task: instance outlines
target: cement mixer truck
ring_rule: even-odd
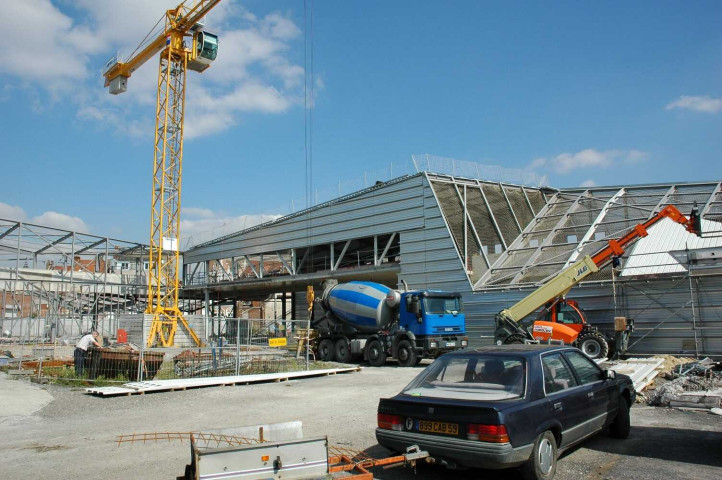
[[[465,330],[465,321],[460,294],[425,290],[417,291],[395,290],[378,283],[354,281],[340,284],[333,282],[327,283],[320,302],[325,314],[311,325],[319,332],[314,344],[318,359],[325,361],[337,361],[345,363],[361,357],[373,366],[382,366],[389,357],[396,358],[400,366],[407,367],[415,365],[424,358],[435,358],[444,353],[466,347],[468,340]]]

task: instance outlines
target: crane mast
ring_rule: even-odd
[[[126,92],[128,79],[135,70],[155,55],[159,54],[151,209],[148,296],[146,314],[152,315],[152,321],[147,341],[148,346],[159,344],[165,347],[173,345],[179,322],[183,325],[194,342],[199,346],[203,343],[187,322],[179,308],[180,273],[180,227],[185,91],[187,69],[200,72],[208,68],[217,55],[217,36],[203,31],[201,19],[222,0],[198,0],[187,6],[185,1],[174,9],[166,10],[163,32],[138,49],[137,53],[122,62],[117,58],[109,62],[104,74],[105,85],[113,95]],[[191,40],[189,47],[187,39]]]

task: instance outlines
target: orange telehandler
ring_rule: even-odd
[[[609,240],[607,244],[593,255],[588,255],[568,267],[516,304],[498,313],[496,317],[495,343],[499,345],[518,343],[530,343],[553,340],[575,345],[592,358],[606,358],[612,349],[615,357],[625,353],[629,335],[633,329],[633,322],[628,322],[620,328],[616,328],[617,339],[607,337],[596,327],[588,323],[582,310],[576,302],[565,298],[570,289],[584,279],[618,259],[633,242],[648,235],[647,229],[664,218],[668,218],[684,226],[688,232],[701,236],[701,221],[696,204],[689,217],[684,216],[675,206],[669,205],[645,222],[637,225],[620,238]],[[544,305],[541,315],[532,322],[525,322],[524,319]]]

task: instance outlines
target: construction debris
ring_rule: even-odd
[[[722,405],[722,364],[715,362],[708,358],[702,360],[678,362],[665,371],[651,393],[647,395],[647,400],[650,405],[676,408],[681,409],[699,409],[715,413]]]
[[[658,357],[651,357],[649,358],[632,358],[625,360],[619,360],[607,363],[608,368],[618,373],[629,376],[632,380],[634,385],[635,391],[639,393],[645,390],[654,380],[660,372],[659,370],[664,363],[666,359]]]

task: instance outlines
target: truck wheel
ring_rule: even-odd
[[[546,431],[537,437],[534,443],[532,454],[528,461],[522,467],[522,473],[524,478],[528,480],[549,480],[553,478],[556,470],[557,447],[555,438],[551,431]]]
[[[371,366],[378,367],[382,366],[385,364],[387,356],[381,340],[375,339],[369,342],[367,349],[367,353],[368,361]]]
[[[521,335],[516,334],[508,336],[504,341],[504,344],[524,344],[525,342],[525,337]]]
[[[397,357],[400,367],[410,367],[416,365],[417,354],[411,344],[408,340],[401,340],[398,345],[397,350]]]
[[[577,343],[578,348],[590,358],[593,359],[607,358],[609,351],[609,346],[608,344],[602,335],[596,332],[589,332],[579,337],[576,343]]]
[[[620,400],[620,404],[617,415],[610,427],[610,432],[614,438],[624,439],[628,438],[630,431],[630,411],[626,399],[622,397]]]
[[[349,363],[351,356],[351,354],[348,342],[345,338],[341,338],[336,341],[335,346],[335,354],[337,362],[345,363]]]
[[[334,360],[334,345],[333,341],[329,338],[324,338],[319,342],[318,349],[318,355],[320,360],[329,362]]]

